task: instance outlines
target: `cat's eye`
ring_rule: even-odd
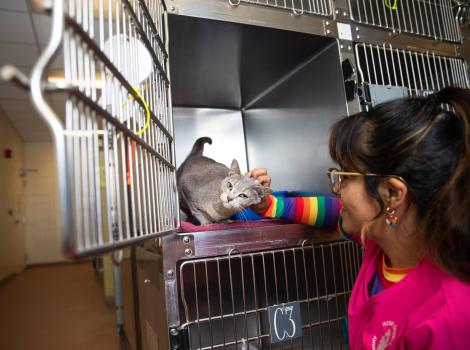
[[[247,195],[246,195],[242,193],[242,194],[239,195],[239,197],[244,199],[248,198]]]
[[[233,189],[233,185],[229,182],[227,182],[227,187],[230,191],[231,190]]]

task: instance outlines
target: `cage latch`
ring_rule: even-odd
[[[409,96],[409,92],[407,87],[400,86],[382,85],[364,83],[359,85],[358,89],[358,93],[360,104],[364,106],[374,106],[392,100]]]
[[[189,344],[188,329],[186,328],[179,329],[177,328],[169,328],[170,349],[174,350],[179,349],[189,349]]]
[[[349,58],[348,58],[342,61],[342,71],[343,75],[346,98],[348,102],[354,100],[355,97],[357,93],[357,83],[356,78],[355,69]]]

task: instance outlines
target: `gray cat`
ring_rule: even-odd
[[[241,174],[238,163],[234,158],[232,162],[230,169],[224,165],[202,155],[205,143],[212,144],[212,140],[206,136],[196,140],[190,153],[177,171],[177,178],[180,207],[192,222],[196,219],[202,225],[226,221],[235,214],[253,205],[260,203],[263,197],[270,193],[269,189],[257,183],[252,179]]]

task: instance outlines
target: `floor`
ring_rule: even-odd
[[[46,350],[59,349],[114,350],[118,349],[118,340],[115,328],[114,308],[105,303],[101,282],[89,261],[74,264],[54,265],[28,268],[22,273],[6,281],[0,285],[0,349],[11,350]]]

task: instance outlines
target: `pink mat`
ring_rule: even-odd
[[[195,225],[185,221],[181,221],[181,232],[204,232],[209,231],[230,230],[247,228],[251,228],[271,226],[286,224],[287,222],[280,220],[275,220],[265,219],[267,220],[249,221],[246,222],[238,221],[232,223],[218,224],[205,225],[203,226]]]

